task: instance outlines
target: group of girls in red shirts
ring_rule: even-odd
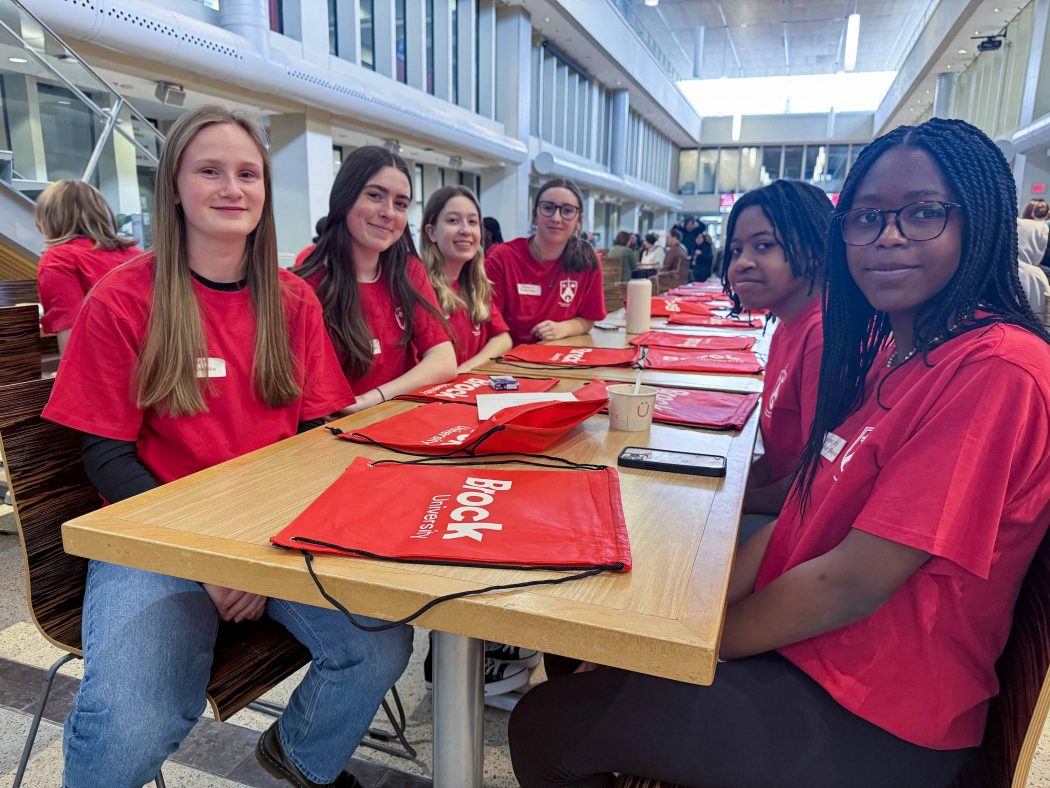
[[[277,267],[269,155],[262,130],[246,116],[212,105],[189,112],[172,127],[158,167],[153,248],[146,254],[117,237],[103,198],[83,184],[56,185],[42,202],[40,224],[51,248],[41,263],[40,287],[47,329],[71,334],[44,417],[83,433],[83,461],[103,500],[116,502],[314,427],[330,414],[351,412],[453,377],[457,371],[510,348],[511,340],[499,307],[511,303],[485,272],[478,201],[467,188],[442,189],[427,205],[421,263],[406,226],[413,186],[405,161],[379,147],[360,148],[347,158],[334,183],[328,212],[315,245],[294,274]],[[359,785],[344,768],[385,693],[403,671],[412,648],[410,627],[364,633],[333,611],[244,592],[94,561],[89,566],[83,616],[85,677],[65,725],[63,785],[140,785],[152,780],[201,714],[218,624],[272,617],[310,648],[314,661],[281,717],[259,740],[256,758],[269,773],[294,785]],[[589,303],[601,289],[600,270],[580,268],[582,244],[575,241],[582,201],[575,187],[560,185],[539,195],[558,200],[551,228],[545,202],[536,211],[542,261],[529,258],[540,294],[559,293],[555,308],[530,308],[525,340],[586,330],[603,312]],[[63,196],[75,191],[90,210],[73,210]],[[518,293],[509,274],[500,268],[499,285]],[[69,225],[53,222],[55,214],[72,217]]]

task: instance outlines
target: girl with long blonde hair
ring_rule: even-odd
[[[324,328],[320,304],[305,282],[277,267],[269,155],[261,129],[245,116],[218,106],[205,106],[182,117],[173,127],[160,158],[157,180],[154,251],[110,273],[88,295],[43,417],[83,432],[83,460],[87,474],[105,501],[119,501],[319,425],[325,416],[354,402]],[[282,716],[259,740],[256,758],[271,775],[296,785],[358,785],[343,769],[387,690],[403,671],[412,646],[407,626],[380,633],[362,633],[337,612],[92,560],[88,569],[83,615],[85,677],[64,729],[64,786],[141,785],[153,779],[202,713],[219,620],[237,623],[271,616],[311,650],[315,658]]]
[[[424,208],[421,241],[421,256],[441,308],[452,332],[459,372],[466,372],[485,361],[509,350],[512,346],[508,328],[493,300],[492,285],[485,271],[482,243],[482,223],[480,207],[472,191],[464,186],[445,186],[433,193]]]
[[[64,350],[82,303],[89,290],[111,269],[143,253],[132,240],[118,235],[113,214],[103,195],[89,183],[77,180],[62,180],[51,184],[41,194],[37,201],[35,212],[37,227],[43,236],[46,249],[39,259],[37,276],[40,298],[44,311],[41,321],[44,332],[57,335],[60,352]]]

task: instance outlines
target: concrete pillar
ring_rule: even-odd
[[[620,214],[619,229],[635,233],[639,232],[641,216],[641,204],[633,202],[628,202],[621,205]]]
[[[396,79],[397,72],[395,31],[396,27],[396,10],[394,0],[374,0],[373,13],[374,51],[375,72],[392,79]]]
[[[269,130],[274,178],[274,208],[276,219],[278,248],[282,264],[290,264],[296,253],[311,241],[316,220],[327,213],[329,195],[333,180],[331,118],[328,114],[312,110],[302,114],[275,115],[271,117]]]
[[[427,66],[426,59],[426,0],[406,0],[406,17],[405,21],[406,33],[406,72],[407,84],[420,90],[426,91]]]
[[[596,226],[595,219],[597,197],[593,191],[589,190],[584,192],[584,199],[582,209],[582,229],[585,231],[594,231],[600,229]]]
[[[100,192],[104,194],[114,214],[137,215],[143,213],[138,178],[137,149],[129,140],[114,128],[109,141],[105,145],[96,167]],[[118,123],[124,131],[133,136],[132,126],[129,112],[125,109]]]
[[[435,96],[446,101],[451,101],[452,93],[452,64],[451,5],[449,0],[434,0],[433,21],[434,38],[433,45],[434,69],[433,83]]]
[[[612,92],[611,125],[611,142],[610,171],[615,175],[622,178],[626,173],[628,150],[629,92],[625,89],[621,89]]]
[[[470,111],[475,111],[476,95],[475,63],[476,43],[475,30],[478,21],[474,2],[458,2],[457,7],[457,69],[454,75],[458,86],[458,105]]]
[[[479,69],[476,76],[479,83],[478,95],[479,103],[476,109],[477,113],[486,117],[495,117],[496,69],[496,9],[495,0],[477,0],[477,23],[479,30],[478,40],[479,48]]]
[[[944,72],[937,75],[932,116],[940,118],[949,118],[953,116],[952,110],[958,73],[954,72]]]
[[[702,78],[703,55],[704,49],[705,25],[698,25],[694,28],[693,51],[693,78],[698,79]]]
[[[358,14],[358,3],[339,2],[335,4],[336,12],[336,39],[338,56],[342,59],[356,64],[360,63],[361,44],[360,25]]]
[[[528,143],[529,135],[532,72],[530,58],[532,29],[530,13],[520,7],[499,6],[496,11],[496,50],[499,54],[496,71],[495,98],[496,120],[503,123],[508,136]],[[504,237],[508,239],[527,233],[531,225],[529,194],[530,161],[517,165],[503,164],[483,170],[481,204],[484,216],[493,216],[500,222]]]

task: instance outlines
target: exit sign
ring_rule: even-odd
[[[1046,183],[1033,183],[1031,189],[1031,193],[1036,194],[1040,194],[1045,193],[1046,189]]]

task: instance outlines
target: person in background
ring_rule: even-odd
[[[618,263],[620,268],[620,281],[627,281],[631,279],[632,273],[638,266],[638,260],[633,251],[626,245],[630,235],[625,231],[619,231],[615,237],[613,246],[606,253],[603,259],[613,264]]]
[[[315,223],[315,233],[310,244],[302,249],[297,255],[293,267],[296,268],[300,267],[315,247],[324,228],[327,222],[327,216],[323,216]]]
[[[1029,304],[1034,312],[1045,325],[1050,325],[1050,282],[1043,266],[1047,260],[1049,227],[1045,221],[1023,218],[1018,220],[1018,273]]]
[[[684,784],[755,785],[933,788],[952,785],[983,739],[990,699],[999,691],[995,666],[1009,635],[1019,589],[1050,522],[1050,337],[1025,302],[1016,274],[1016,194],[1010,166],[990,138],[963,121],[934,118],[919,126],[901,126],[866,146],[846,177],[828,244],[825,292],[825,337],[815,415],[794,489],[779,517],[736,551],[716,677],[709,688],[606,667],[559,677],[533,689],[519,702],[510,720],[509,735],[514,770],[522,786],[612,786],[613,771]]]
[[[1050,221],[1050,207],[1045,200],[1038,198],[1034,198],[1028,201],[1028,202],[1023,210],[1021,218],[1045,222]]]
[[[683,227],[683,232],[682,243],[689,261],[690,277],[692,277],[695,266],[695,262],[698,239],[701,234],[696,219],[692,217],[688,217],[685,221]]]
[[[509,350],[512,345],[508,327],[493,302],[491,282],[485,272],[481,235],[480,207],[472,191],[464,186],[445,186],[432,194],[423,211],[423,233],[421,239],[421,255],[439,304],[451,330],[459,372],[466,372],[478,365]]]
[[[455,350],[426,271],[418,258],[406,224],[413,193],[410,172],[402,158],[378,146],[365,146],[355,149],[343,162],[332,187],[327,221],[316,246],[296,272],[317,292],[324,311],[325,323],[347,380],[358,397],[352,412],[381,403],[424,386],[449,381],[456,375]]]
[[[593,249],[576,236],[580,227],[583,196],[572,180],[554,179],[542,185],[534,201],[532,217],[536,232],[530,237],[521,237],[496,247],[486,258],[486,268],[494,286],[494,303],[510,326],[512,339],[517,343],[554,340],[589,332],[594,322],[605,317],[602,271]]]
[[[644,239],[645,249],[638,267],[654,271],[659,271],[663,266],[665,255],[665,251],[659,243],[659,238],[657,234],[653,233],[648,233]]]
[[[738,310],[769,311],[780,323],[770,344],[763,387],[760,425],[765,453],[752,463],[743,508],[745,514],[778,515],[785,501],[813,421],[823,341],[821,307],[826,240],[834,207],[822,189],[799,181],[778,180],[769,185],[746,193],[736,202],[728,219],[725,241],[729,256],[722,283]],[[742,523],[742,539],[747,539],[749,527],[766,524],[752,519]]]
[[[39,259],[37,277],[40,300],[44,310],[40,325],[45,333],[56,334],[60,353],[64,353],[71,331],[87,293],[107,272],[142,253],[133,240],[117,235],[113,214],[103,195],[87,182],[78,180],[61,180],[49,185],[38,198],[35,210],[36,224],[44,239],[45,249]]]
[[[322,417],[354,401],[326,335],[318,300],[302,281],[278,267],[272,201],[270,160],[263,131],[245,116],[211,104],[182,116],[170,130],[158,163],[153,251],[108,273],[88,295],[42,417],[83,432],[83,463],[88,476],[106,502],[117,502],[320,425]],[[151,781],[201,717],[220,620],[237,623],[270,616],[308,648],[314,660],[278,720],[260,737],[255,756],[270,775],[296,786],[360,786],[344,769],[386,693],[403,671],[412,649],[412,631],[407,625],[376,633],[359,630],[337,611],[93,560],[88,565],[83,611],[84,677],[65,725],[63,787],[140,786]]]
[[[682,234],[679,229],[673,228],[669,231],[668,235],[663,266],[663,271],[671,273],[684,274],[688,271],[688,261],[685,250],[682,244]]]
[[[496,218],[492,217],[484,217],[483,222],[483,251],[487,252],[495,245],[504,243],[500,224]]]
[[[706,233],[707,227],[703,221],[697,223],[696,248],[694,258],[694,281],[704,282],[711,276],[714,260],[714,249],[712,237]]]

